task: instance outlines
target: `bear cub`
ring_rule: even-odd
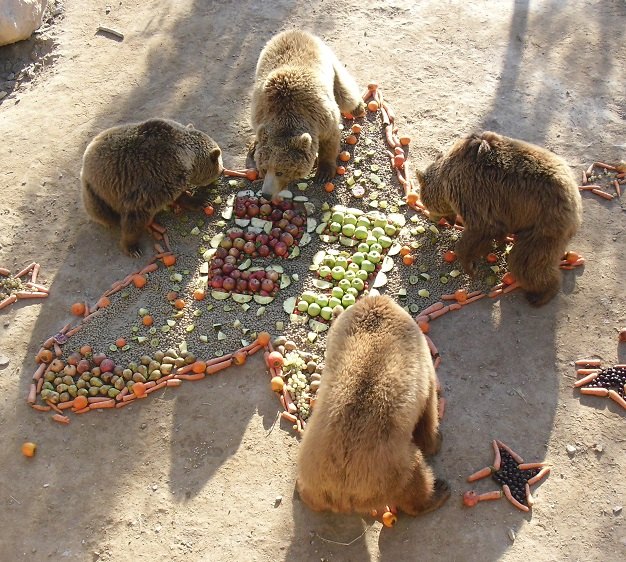
[[[175,201],[183,207],[200,208],[205,201],[191,196],[185,192],[190,185],[205,186],[215,180],[223,171],[221,149],[209,136],[190,125],[186,127],[175,121],[155,118],[139,123],[127,124],[110,128],[98,134],[88,145],[84,154],[81,173],[82,197],[86,211],[96,221],[106,226],[121,226],[121,246],[125,253],[136,258],[141,255],[140,239],[143,232],[158,212]]]
[[[436,375],[425,338],[413,318],[388,296],[365,296],[337,317],[329,330],[322,381],[313,414],[304,433],[297,464],[297,488],[303,502],[315,511],[369,514],[373,508],[382,513],[386,505],[394,506],[412,516],[437,509],[448,499],[450,492],[446,482],[435,478],[423,456],[436,454],[440,446]]]
[[[317,155],[316,181],[327,182],[334,178],[340,146],[340,130],[341,112],[362,115],[365,107],[355,81],[328,46],[317,37],[303,31],[293,30],[280,33],[269,40],[261,52],[256,69],[255,82],[252,94],[252,124],[257,139],[249,154],[249,165],[253,158],[257,168],[264,179],[262,191],[264,197],[270,199],[281,191],[292,181],[305,177],[311,172]]]
[[[566,162],[548,150],[532,144],[487,131],[479,135],[473,134],[457,141],[447,154],[439,156],[423,173],[417,173],[422,201],[436,222],[443,216],[453,225],[456,215],[461,216],[465,228],[455,250],[465,271],[471,274],[475,269],[475,261],[490,251],[494,240],[502,241],[508,234],[515,234],[516,240],[508,257],[509,269],[526,294],[526,298],[532,305],[540,306],[546,303],[558,292],[560,285],[559,263],[569,242],[579,228],[582,218],[582,204],[577,182]]]

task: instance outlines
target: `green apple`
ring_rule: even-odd
[[[321,311],[321,307],[316,303],[315,302],[308,305],[310,306],[308,307],[307,312],[310,316],[314,317],[319,315]]]
[[[366,239],[368,235],[368,231],[366,226],[360,225],[362,226],[357,226],[354,233],[354,237],[357,239],[362,240]]]
[[[297,307],[300,312],[306,312],[309,306],[309,303],[305,300],[302,299],[298,301],[298,303]]]
[[[371,251],[375,251],[382,254],[383,250],[383,248],[381,244],[378,241],[370,245],[369,249],[370,253]]]
[[[330,320],[332,318],[333,310],[331,307],[327,306],[322,308],[320,312],[320,316],[326,320]]]
[[[345,272],[344,268],[339,266],[336,266],[332,268],[331,273],[332,278],[336,280],[340,280],[343,279]]]
[[[371,223],[368,217],[364,215],[361,216],[357,218],[357,227],[365,227],[367,231],[370,227]]]
[[[355,225],[349,223],[345,223],[342,227],[341,231],[344,236],[348,237],[352,237],[355,233],[356,229]]]
[[[358,292],[363,291],[365,286],[364,282],[365,281],[358,277],[355,277],[351,282],[353,288],[355,288]]]
[[[316,301],[317,296],[314,292],[310,291],[306,291],[302,294],[301,298],[306,302],[310,304],[311,303]]]
[[[351,271],[358,271],[360,268],[358,264],[354,262],[351,262],[348,266],[348,268],[347,269]]]
[[[371,232],[373,236],[377,239],[381,238],[380,237],[385,235],[385,232],[383,228],[381,227],[374,227]]]
[[[378,239],[378,240],[380,244],[384,249],[388,248],[392,245],[392,241],[388,236],[384,235]]]
[[[344,276],[344,280],[347,280],[351,282],[356,276],[356,272],[353,270],[346,270]]]
[[[336,233],[341,232],[342,228],[342,227],[341,223],[337,222],[331,222],[329,226],[330,231]]]
[[[356,300],[355,296],[351,294],[347,293],[342,299],[342,306],[346,307],[346,308],[354,304],[355,304]]]
[[[367,255],[367,260],[375,264],[379,263],[381,259],[381,255],[379,252],[375,251],[370,251]]]
[[[360,269],[357,273],[357,278],[362,280],[365,281],[368,279],[369,275],[370,274],[366,271],[362,269]]]
[[[323,259],[323,264],[331,268],[335,266],[335,258],[334,256],[330,254],[326,254]]]
[[[367,253],[369,250],[369,243],[365,242],[362,242],[357,245],[357,251],[363,253]]]
[[[355,225],[355,227],[357,223],[357,219],[356,216],[350,213],[346,213],[344,217],[343,224],[348,224]]]
[[[355,298],[358,297],[359,292],[356,288],[352,287],[348,288],[345,294],[350,294],[354,296]]]
[[[337,286],[336,286],[332,288],[331,296],[340,299],[343,297],[344,291],[341,287]]]
[[[366,253],[359,251],[352,255],[352,262],[358,265],[360,265],[365,258],[366,257]],[[369,251],[369,247],[367,247],[367,251]]]
[[[366,272],[371,273],[375,271],[375,264],[368,260],[364,260],[361,264],[361,268],[366,271]]]
[[[315,302],[322,308],[329,305],[328,304],[328,297],[325,295],[318,295],[318,296]]]
[[[334,296],[329,299],[329,304],[328,306],[332,309],[334,309],[337,305],[341,305],[341,298],[335,297]],[[342,293],[342,298],[343,296],[343,291]]]
[[[374,219],[374,227],[384,228],[387,223],[388,225],[387,219],[383,217],[379,216]]]
[[[384,227],[385,234],[390,237],[395,235],[397,231],[397,229],[393,224],[389,223]]]
[[[345,270],[348,266],[348,259],[344,256],[341,255],[336,257],[335,266],[341,267]]]
[[[341,211],[334,211],[332,215],[331,220],[340,224],[343,224],[344,220],[344,213]]]
[[[338,288],[339,288],[345,293],[346,290],[351,287],[351,281],[350,281],[346,279],[341,279],[338,284]]]
[[[319,276],[322,278],[326,278],[331,275],[331,269],[328,265],[323,265],[319,267],[318,272]]]

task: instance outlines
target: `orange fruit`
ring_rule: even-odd
[[[145,383],[139,382],[135,382],[132,387],[132,392],[138,397],[144,396],[146,392],[146,388]]]
[[[71,305],[71,313],[74,315],[78,316],[82,316],[85,312],[85,304],[81,302],[77,302]]]
[[[515,279],[512,273],[508,272],[504,274],[502,278],[502,282],[506,285],[510,285],[514,283]]]
[[[462,303],[466,301],[468,297],[467,295],[467,291],[464,289],[459,289],[455,291],[454,296],[458,303]]]
[[[400,250],[400,255],[403,256],[407,255],[411,253],[411,248],[408,246],[403,246]]]
[[[89,345],[84,345],[80,347],[79,351],[83,356],[87,356],[87,355],[92,353],[92,347]]]
[[[377,101],[373,100],[371,100],[368,104],[367,106],[370,111],[375,112],[379,109],[379,105]]]
[[[193,363],[192,368],[192,372],[197,373],[201,373],[205,372],[207,366],[205,361],[197,361]]]
[[[22,454],[27,457],[32,457],[35,455],[36,449],[36,444],[31,442],[26,442],[22,444],[21,449]]]
[[[258,344],[263,346],[267,346],[271,338],[270,334],[267,332],[263,331],[258,334],[257,338],[257,342]]]
[[[153,317],[150,315],[144,315],[142,319],[142,323],[143,325],[148,327],[153,325]]]
[[[454,262],[456,258],[456,255],[454,251],[450,250],[448,250],[443,254],[443,258],[445,262],[450,263]]]
[[[355,145],[358,141],[357,137],[354,135],[349,135],[345,140],[346,144],[353,145]]]
[[[133,285],[137,288],[142,288],[146,285],[147,279],[145,275],[139,274],[135,274],[132,278]]]
[[[383,525],[387,527],[393,527],[397,522],[397,516],[391,512],[389,511],[388,511],[383,514],[382,519]]]
[[[413,192],[409,192],[406,196],[406,203],[410,206],[415,206],[419,199],[419,197],[417,193]]]
[[[496,263],[498,260],[499,259],[497,255],[493,253],[489,253],[486,257],[486,261],[489,263]]]
[[[241,351],[238,351],[233,354],[232,363],[235,365],[241,365],[245,363],[247,358],[247,353],[244,351],[239,350]]]
[[[360,124],[356,124],[356,123],[352,125],[351,130],[354,134],[360,134],[362,131],[362,127]]]
[[[126,342],[125,338],[121,337],[117,339],[115,343],[118,348],[121,348],[125,346],[127,342]]]
[[[271,368],[278,368],[282,367],[284,360],[282,355],[279,351],[275,351],[270,353],[267,359],[268,366]]]
[[[335,185],[331,182],[327,182],[324,186],[325,191],[329,193],[335,190]],[[344,172],[345,174],[345,171]]]
[[[46,349],[42,349],[37,355],[35,360],[39,363],[47,363],[51,362],[54,357],[54,356],[51,350]]]
[[[284,385],[284,381],[281,376],[276,376],[271,379],[271,387],[272,391],[277,392],[282,392]]]
[[[336,173],[339,175],[344,175],[346,172],[346,168],[343,166],[338,166],[336,170]]]
[[[75,398],[74,399],[74,409],[79,410],[84,408],[88,406],[88,401],[87,397],[80,395]]]
[[[339,155],[339,160],[343,162],[346,162],[350,160],[351,156],[349,152],[347,151],[342,151]]]
[[[399,140],[400,140],[400,144],[403,146],[406,146],[410,144],[410,137],[406,136],[402,136]]]
[[[564,258],[568,263],[572,264],[576,262],[580,257],[578,253],[571,251],[567,251],[564,257]]]
[[[255,169],[250,169],[245,171],[246,178],[250,181],[254,181],[258,179],[258,171]]]
[[[111,304],[111,302],[109,298],[105,296],[102,296],[97,302],[97,307],[100,308],[105,308]]]
[[[412,265],[414,263],[415,259],[415,257],[414,256],[410,254],[407,254],[403,256],[403,263],[408,266]]]
[[[176,309],[181,310],[185,307],[185,303],[183,299],[178,298],[174,301],[174,305]]]
[[[214,210],[213,206],[209,205],[205,207],[204,208],[204,212],[206,216],[210,216],[214,214]]]
[[[164,265],[168,267],[173,266],[176,262],[176,258],[174,255],[168,254],[170,255],[163,256],[162,260]]]
[[[198,301],[206,299],[205,298],[205,290],[200,288],[195,290],[194,291],[193,296],[195,300],[199,300]]]

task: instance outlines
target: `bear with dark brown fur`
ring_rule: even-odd
[[[275,35],[263,48],[258,61],[252,98],[252,123],[256,136],[255,146],[251,150],[257,168],[264,179],[262,193],[268,199],[280,192],[290,182],[307,176],[311,172],[317,155],[316,181],[327,182],[334,178],[340,146],[340,126],[341,112],[361,115],[364,111],[364,104],[354,80],[329,47],[318,38],[304,31],[292,30]]]
[[[220,148],[208,135],[195,129],[190,125],[186,127],[172,120],[160,119],[152,119],[139,123],[133,123],[110,128],[98,134],[89,144],[84,154],[81,173],[82,197],[85,208],[94,220],[106,226],[121,226],[121,246],[129,256],[137,257],[141,255],[140,240],[143,231],[153,220],[157,212],[175,202],[184,207],[197,208],[205,202],[201,198],[195,199],[185,192],[189,186],[206,186],[217,178],[222,172],[223,168]]]
[[[461,216],[465,228],[456,248],[456,252],[466,272],[473,274],[476,260],[489,252],[494,239],[502,240],[509,234],[515,234],[516,240],[508,258],[509,269],[525,292],[528,301],[537,307],[545,304],[558,292],[560,285],[559,263],[570,240],[579,228],[582,218],[582,203],[576,180],[565,161],[548,150],[523,141],[509,138],[493,132],[485,132],[458,140],[446,155],[442,155],[422,173],[417,173],[422,201],[435,222],[444,216],[452,225],[457,215]]]
[[[313,413],[304,433],[297,464],[297,487],[301,498],[312,510],[368,514],[373,509],[383,512],[386,505],[394,506],[412,516],[439,508],[448,498],[450,493],[446,482],[435,478],[424,457],[438,452],[440,443],[435,371],[425,338],[412,317],[388,296],[366,296],[335,318],[329,332],[322,381]]]

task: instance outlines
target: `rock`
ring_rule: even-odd
[[[276,497],[274,501],[274,507],[278,507],[281,504],[282,500],[282,495],[281,497],[280,495]]]
[[[0,355],[0,369],[2,369],[8,366],[10,361],[10,359],[6,356]],[[1,100],[1,95],[0,98]]]
[[[621,514],[622,510],[623,510],[623,506],[615,506],[613,509],[613,514],[617,516],[617,515]]]
[[[577,448],[573,445],[569,444],[566,445],[566,450],[568,454],[569,455],[573,455],[577,452]]]
[[[29,38],[35,30],[41,26],[44,12],[47,5],[47,0],[0,0],[0,46],[9,44]]]
[[[514,542],[516,538],[516,534],[514,530],[511,528],[509,528],[507,532],[508,536],[512,542]]]
[[[1,100],[9,94],[5,91],[0,91],[0,100]]]

